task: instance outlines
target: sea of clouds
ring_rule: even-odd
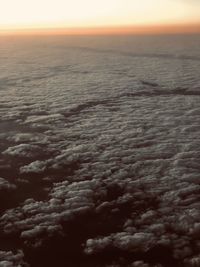
[[[0,58],[3,63],[0,67],[0,239],[0,267],[90,266],[104,267],[200,267],[200,107],[200,63],[199,36],[170,36],[166,37],[92,37],[62,37],[55,39],[48,37],[1,39]]]

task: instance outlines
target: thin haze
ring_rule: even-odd
[[[163,24],[196,23],[200,22],[200,1],[194,0],[110,0],[60,0],[20,0],[16,1],[10,0],[0,0],[0,29],[34,28],[55,27],[87,27],[102,26],[135,25]]]

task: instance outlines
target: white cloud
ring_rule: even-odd
[[[16,185],[15,185],[11,183],[5,179],[0,177],[0,190],[4,191],[5,190],[15,190],[17,188]]]
[[[0,251],[0,267],[28,267],[29,265],[24,263],[23,259],[24,255],[22,251],[20,250],[15,254],[10,251]]]

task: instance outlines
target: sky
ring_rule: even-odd
[[[55,28],[98,27],[136,26],[141,25],[157,25],[180,24],[200,24],[200,0],[0,0],[0,30],[17,29]]]

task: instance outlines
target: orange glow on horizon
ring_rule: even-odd
[[[13,32],[18,33],[32,32],[43,33],[60,33],[81,34],[84,32],[90,34],[95,33],[112,32],[137,32],[154,31],[159,32],[161,28],[172,31],[179,29],[184,29],[183,24],[188,32],[188,28],[195,30],[200,22],[200,1],[196,0],[108,0],[21,0],[0,0],[0,32],[9,33]]]
[[[111,26],[103,27],[81,27],[61,28],[51,28],[27,29],[5,30],[0,30],[0,35],[120,35],[143,34],[160,34],[193,33],[200,33],[200,23],[194,24],[188,24],[156,25],[149,25],[131,26],[127,26],[109,27]]]

